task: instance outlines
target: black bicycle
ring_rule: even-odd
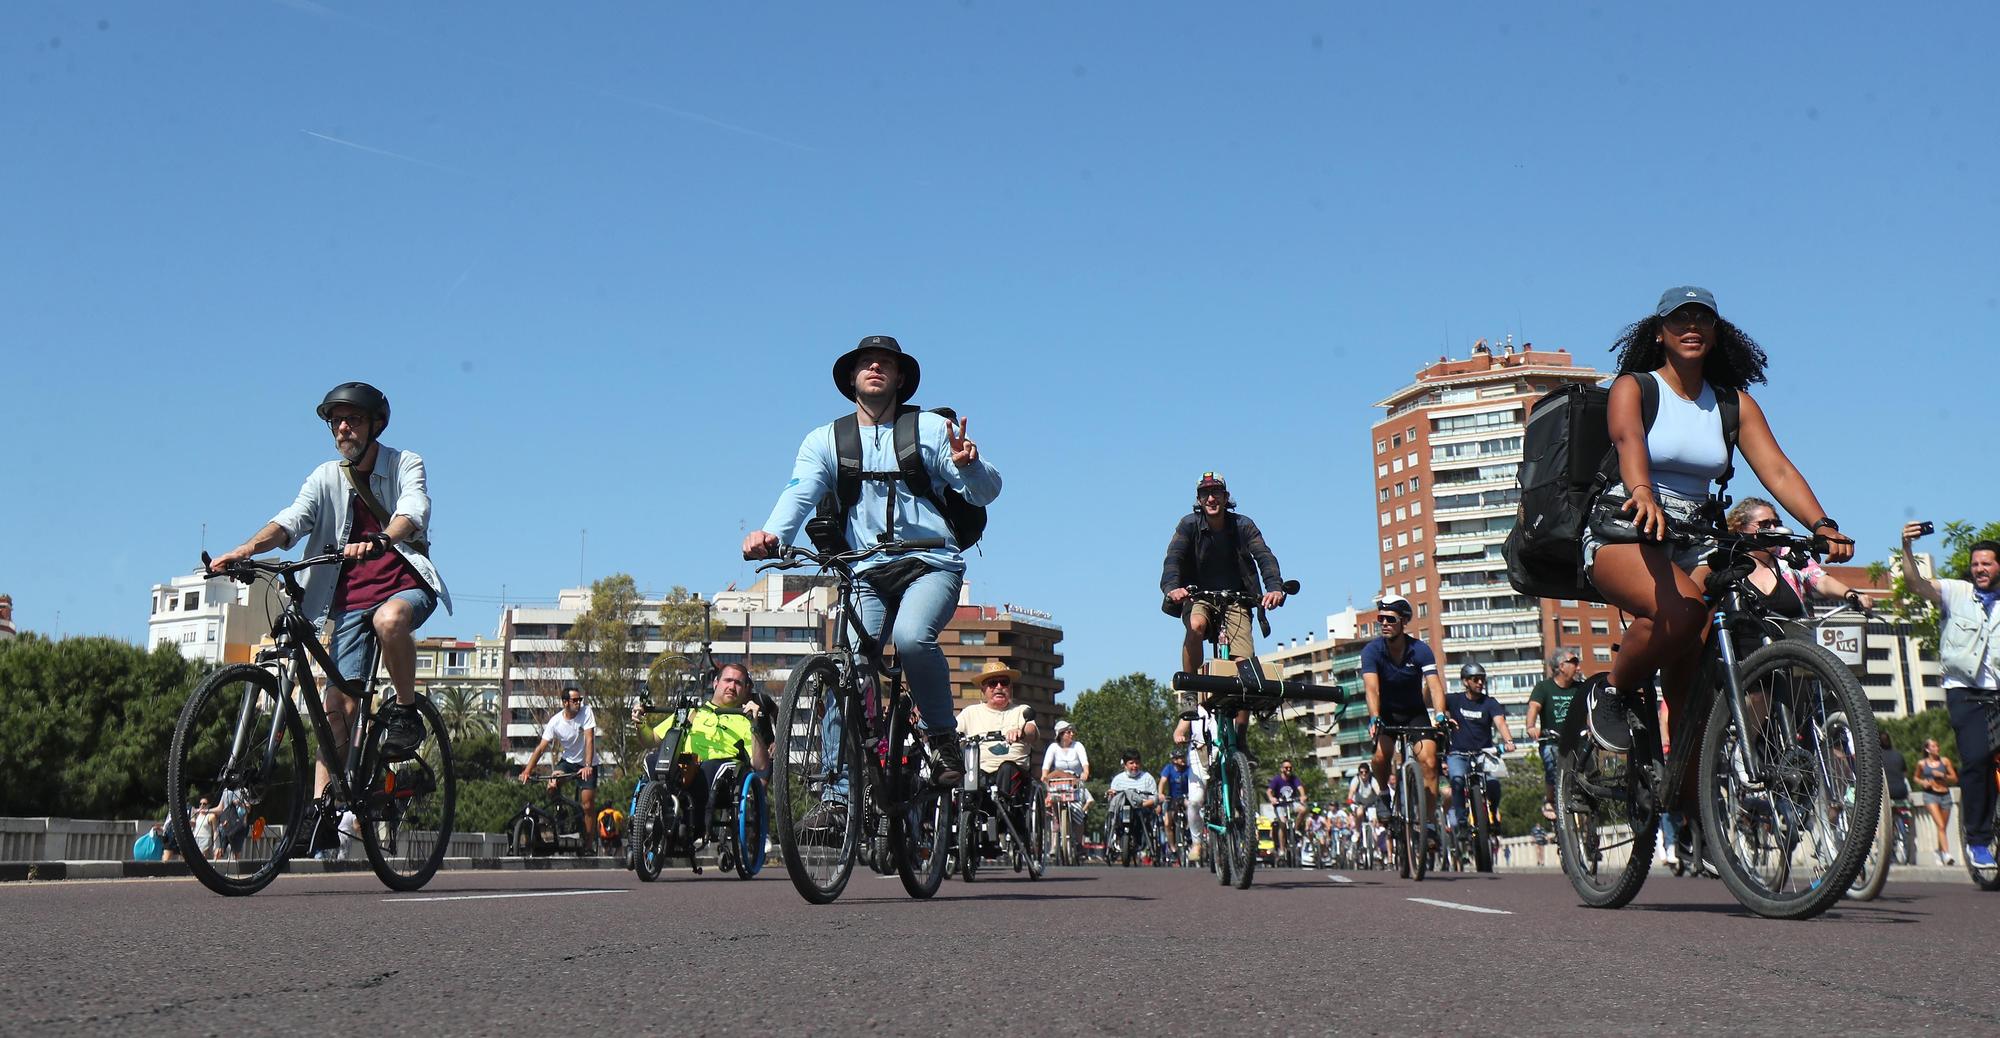
[[[1234,673],[1174,674],[1172,688],[1198,698],[1214,730],[1207,739],[1207,775],[1203,811],[1203,823],[1210,836],[1210,859],[1221,883],[1248,889],[1257,863],[1257,789],[1241,723],[1252,714],[1271,716],[1286,700],[1342,703],[1347,697],[1341,688],[1267,678],[1254,651],[1245,659],[1231,661],[1222,647],[1228,645],[1228,621],[1232,606],[1255,611],[1263,635],[1269,636],[1269,623],[1261,607],[1261,596],[1249,592],[1213,591],[1189,587],[1189,598],[1214,605],[1217,615],[1208,640],[1222,665],[1211,668]],[[1192,702],[1184,702],[1180,720],[1203,723]],[[1286,594],[1296,594],[1301,586],[1295,580],[1282,585]]]
[[[1582,731],[1586,709],[1571,709],[1560,733],[1556,797],[1558,838],[1564,869],[1579,897],[1591,907],[1619,908],[1636,896],[1651,865],[1661,813],[1681,807],[1680,791],[1687,765],[1697,764],[1697,806],[1703,839],[1723,881],[1742,905],[1765,917],[1799,919],[1815,916],[1839,900],[1863,866],[1873,840],[1884,786],[1874,714],[1857,680],[1845,664],[1815,643],[1803,626],[1772,614],[1749,579],[1756,566],[1750,552],[1821,552],[1826,542],[1779,531],[1738,534],[1709,525],[1670,523],[1670,537],[1712,539],[1717,547],[1707,556],[1710,629],[1689,694],[1674,723],[1671,757],[1662,752],[1655,689],[1629,697],[1627,719],[1634,734],[1630,753],[1605,753]]]
[[[1507,765],[1498,748],[1488,747],[1478,751],[1450,751],[1447,759],[1464,759],[1467,774],[1450,780],[1458,817],[1452,833],[1454,871],[1462,871],[1468,863],[1479,873],[1494,872],[1494,849],[1499,843],[1499,827],[1496,819],[1501,780],[1508,774]]]
[[[1401,877],[1423,881],[1434,857],[1432,834],[1442,835],[1437,801],[1425,777],[1424,768],[1416,753],[1417,743],[1426,739],[1441,747],[1450,734],[1443,726],[1425,724],[1406,726],[1381,725],[1376,731],[1392,736],[1391,763],[1400,760],[1395,796],[1387,806],[1392,815],[1384,820],[1398,861],[1397,869]]]
[[[582,779],[579,772],[557,770],[552,764],[549,772],[533,780],[551,787],[546,791],[550,803],[546,806],[531,799],[525,801],[509,828],[508,852],[510,856],[549,856],[567,851],[581,857],[588,853],[587,829],[581,802],[563,794],[562,785],[568,782],[572,788]]]
[[[930,898],[943,880],[952,828],[949,791],[934,786],[924,751],[915,735],[913,700],[903,685],[901,670],[883,660],[884,646],[864,629],[855,604],[856,564],[872,557],[945,547],[943,538],[885,542],[846,552],[823,552],[786,545],[759,571],[815,566],[836,578],[839,606],[832,650],[811,655],[792,672],[780,704],[772,783],[774,822],[788,873],[801,895],[814,904],[830,903],[841,894],[861,853],[864,820],[874,811],[886,820],[886,848],[908,893],[915,898]],[[882,630],[893,630],[896,603],[886,603]]]
[[[326,819],[338,819],[350,809],[372,868],[385,885],[400,892],[421,888],[438,870],[452,838],[457,789],[449,739],[437,709],[420,694],[413,701],[430,737],[415,755],[390,754],[384,746],[383,711],[394,701],[391,688],[380,688],[383,702],[376,704],[379,649],[371,634],[365,682],[344,679],[299,606],[304,594],[295,574],[310,567],[343,563],[343,555],[333,553],[288,563],[244,560],[214,572],[204,552],[203,571],[247,584],[267,575],[277,580],[284,605],[271,626],[272,646],[258,653],[254,663],[225,666],[202,680],[187,699],[173,733],[168,766],[169,814],[191,872],[213,892],[234,896],[252,894],[269,884],[295,854],[311,853],[306,839]],[[190,806],[207,797],[219,805],[225,792],[244,807],[250,838],[265,857],[228,861],[207,858],[194,837]],[[344,756],[339,752],[314,675],[314,662],[333,686],[355,699]],[[328,773],[325,789],[313,796],[312,761],[300,704],[310,719],[316,757]]]

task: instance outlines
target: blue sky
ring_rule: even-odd
[[[383,386],[396,406],[387,441],[426,456],[435,500],[434,555],[461,606],[427,633],[490,632],[502,596],[545,601],[584,572],[710,591],[750,577],[734,548],[766,516],[804,430],[843,410],[826,371],[864,333],[893,333],[924,363],[923,404],[957,407],[1007,482],[971,576],[978,599],[1044,608],[1063,624],[1071,690],[1132,670],[1172,671],[1179,634],[1156,609],[1159,556],[1201,470],[1221,469],[1305,592],[1273,619],[1282,637],[1375,590],[1370,407],[1427,362],[1509,334],[1605,366],[1609,341],[1669,284],[1702,283],[1772,354],[1771,383],[1756,394],[1827,507],[1879,559],[1905,516],[1991,520],[2000,510],[1984,453],[1944,444],[1980,437],[2000,294],[2000,96],[1990,77],[1991,6],[1734,5],[936,4],[376,4],[275,1],[176,5],[10,3],[0,8],[0,207],[6,434],[0,577],[27,629],[141,636],[149,585],[193,568],[200,546],[231,547],[282,506],[332,445],[310,410],[329,385],[356,377]]]

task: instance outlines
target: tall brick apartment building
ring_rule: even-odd
[[[1558,645],[1580,648],[1587,673],[1608,667],[1619,621],[1614,609],[1589,603],[1531,599],[1516,594],[1508,583],[1500,547],[1516,519],[1519,496],[1517,474],[1527,411],[1541,395],[1566,384],[1599,382],[1605,374],[1576,364],[1568,353],[1504,345],[1498,354],[1481,339],[1466,360],[1441,359],[1419,370],[1412,381],[1377,403],[1386,413],[1371,426],[1370,452],[1380,551],[1381,585],[1410,599],[1416,610],[1410,631],[1437,650],[1451,687],[1456,689],[1456,670],[1467,660],[1486,665],[1491,692],[1510,705],[1520,704],[1543,674],[1545,657]]]

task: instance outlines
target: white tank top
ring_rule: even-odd
[[[1707,497],[1711,482],[1725,471],[1728,460],[1721,415],[1713,388],[1704,381],[1698,397],[1690,402],[1676,393],[1655,371],[1644,374],[1654,379],[1658,390],[1658,410],[1647,437],[1651,473],[1656,491],[1698,501]]]

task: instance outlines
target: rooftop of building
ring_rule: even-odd
[[[1497,354],[1484,338],[1476,341],[1468,358],[1455,360],[1443,356],[1415,372],[1414,380],[1377,403],[1378,407],[1394,409],[1410,403],[1413,397],[1454,385],[1472,385],[1530,374],[1550,376],[1569,381],[1583,380],[1596,381],[1605,374],[1586,366],[1578,366],[1565,349],[1536,350],[1531,342],[1515,347],[1510,341],[1503,343]]]

